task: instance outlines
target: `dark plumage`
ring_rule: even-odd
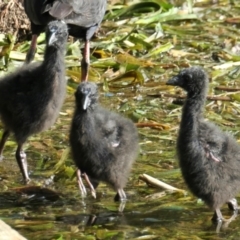
[[[77,38],[82,38],[85,42],[85,47],[83,53],[83,58],[81,64],[82,69],[82,73],[81,80],[86,81],[88,77],[89,61],[89,41],[92,37],[94,33],[101,23],[105,13],[107,4],[107,0],[24,0],[24,6],[26,13],[31,21],[32,39],[31,45],[26,58],[25,62],[28,63],[32,61],[34,57],[36,49],[36,42],[39,35],[44,29],[48,22],[54,19],[58,19],[63,20],[68,24],[69,30],[69,34]]]
[[[79,186],[83,196],[87,193],[82,183],[80,174],[84,174],[84,176],[94,180],[95,187],[89,186],[91,187],[92,195],[95,196],[95,188],[97,185],[98,181],[103,181],[111,185],[116,190],[118,194],[115,198],[120,197],[121,200],[125,200],[126,196],[124,190],[131,167],[137,155],[138,149],[138,134],[135,125],[129,120],[115,113],[109,111],[101,107],[98,103],[97,85],[89,82],[84,82],[79,85],[75,94],[76,100],[76,107],[74,116],[72,122],[70,134],[70,143],[72,150],[73,158],[79,170],[80,170],[78,176]]]
[[[182,113],[182,118],[177,143],[177,150],[183,177],[188,186],[193,193],[204,201],[209,207],[215,211],[213,220],[223,220],[220,208],[225,203],[229,203],[235,211],[237,207],[236,199],[233,199],[240,190],[240,146],[233,137],[222,131],[212,123],[204,120],[203,115],[203,111],[208,88],[208,78],[206,73],[199,67],[192,67],[181,71],[177,76],[169,80],[166,84],[180,87],[187,91],[187,98]]]
[[[65,70],[64,60],[65,46],[68,34],[67,25],[61,21],[54,21],[49,23],[46,32],[46,48],[44,56],[44,61],[41,63],[35,63],[25,66],[1,79],[0,80],[0,116],[4,126],[4,131],[0,145],[0,154],[1,158],[5,142],[11,132],[14,134],[18,147],[16,153],[16,158],[25,182],[29,181],[27,169],[26,156],[22,149],[24,143],[30,135],[40,132],[47,129],[53,125],[57,118],[61,107],[63,103],[66,89]]]

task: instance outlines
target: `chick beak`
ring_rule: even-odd
[[[56,32],[55,30],[54,32],[52,32],[48,42],[49,45],[51,45],[55,42],[57,41]]]
[[[167,85],[177,86],[178,84],[178,78],[179,77],[175,76],[173,77],[166,82],[166,86]]]
[[[90,96],[89,98],[90,93],[86,93],[86,95],[85,93],[82,101],[83,105],[82,103],[83,109],[84,110],[86,110],[90,104],[91,102]]]

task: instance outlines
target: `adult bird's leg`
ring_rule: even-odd
[[[88,177],[86,173],[83,174],[83,175],[91,191],[92,196],[95,198],[96,198],[96,192],[93,186]]]
[[[25,183],[27,184],[30,180],[29,175],[28,177],[27,161],[25,152],[22,149],[22,145],[24,144],[18,144],[18,146],[16,152],[16,159],[19,166],[21,172],[23,176]]]
[[[3,154],[2,156],[3,153],[3,151],[5,144],[5,143],[10,134],[10,131],[9,130],[5,130],[3,133],[2,138],[0,144],[0,160],[4,159],[3,158]]]
[[[86,197],[87,194],[86,189],[82,181],[81,174],[81,172],[79,168],[77,171],[77,176],[79,188],[81,192],[82,197]]]
[[[37,34],[33,34],[35,35],[32,35],[32,38],[29,50],[28,50],[25,61],[25,64],[29,64],[34,58],[36,52],[37,42],[38,35]]]
[[[83,52],[82,56],[83,55],[81,63],[81,81],[83,82],[88,80],[88,75],[90,60],[90,44],[89,40],[86,40],[85,43],[84,50],[83,48]]]

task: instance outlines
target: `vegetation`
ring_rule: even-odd
[[[34,187],[23,188],[20,180],[21,176],[14,158],[15,146],[14,138],[8,142],[4,153],[5,159],[0,164],[1,179],[0,186],[4,191],[0,193],[0,213],[5,221],[16,228],[29,239],[200,239],[238,239],[240,232],[238,219],[231,223],[227,230],[222,229],[219,234],[215,234],[215,226],[211,227],[211,213],[205,205],[190,194],[181,192],[172,193],[147,186],[144,182],[138,180],[139,175],[145,173],[178,188],[187,190],[181,176],[175,154],[175,144],[181,112],[181,106],[185,93],[179,89],[164,85],[166,81],[181,68],[196,65],[204,67],[210,76],[211,82],[205,117],[240,139],[240,47],[239,40],[240,32],[239,1],[229,0],[212,1],[208,0],[186,1],[148,0],[134,0],[124,4],[119,0],[111,0],[103,22],[96,37],[91,43],[91,64],[89,80],[97,82],[101,91],[101,99],[102,104],[131,118],[138,126],[141,150],[132,172],[126,191],[129,198],[123,214],[117,213],[118,205],[113,202],[114,191],[102,183],[97,190],[99,195],[96,201],[89,196],[84,200],[80,198],[75,176],[75,168],[69,152],[68,141],[69,126],[74,108],[74,99],[73,95],[80,78],[79,58],[81,42],[69,39],[66,58],[68,85],[68,95],[60,117],[52,130],[32,137],[25,147],[27,152]],[[28,41],[16,42],[13,34],[0,34],[0,74],[4,75],[22,65],[29,45]],[[44,33],[38,40],[37,60],[41,60],[44,47]],[[224,215],[231,215],[225,208]]]

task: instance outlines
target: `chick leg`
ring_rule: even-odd
[[[77,171],[77,176],[79,188],[81,192],[82,197],[86,197],[87,194],[86,189],[82,181],[81,174],[81,172],[79,168]]]
[[[24,144],[18,144],[18,148],[17,148],[15,156],[21,172],[24,180],[26,184],[30,182],[30,179],[28,175],[28,169],[26,155],[24,151],[22,149],[22,145]]]
[[[87,174],[85,172],[83,175],[91,191],[92,196],[95,198],[96,198],[96,192],[92,184],[89,179]]]
[[[9,130],[5,130],[3,133],[2,138],[0,144],[0,160],[4,159],[3,158],[3,154],[2,156],[3,153],[3,150],[6,142],[10,134],[10,131]]]

